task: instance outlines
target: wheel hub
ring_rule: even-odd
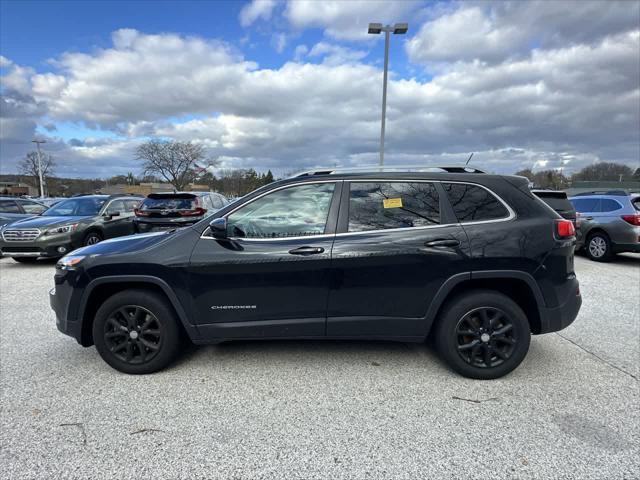
[[[133,330],[129,332],[129,334],[130,338],[134,340],[138,338],[139,335],[137,331],[135,330]]]
[[[489,334],[487,333],[483,333],[480,337],[481,341],[485,343],[489,342],[490,338],[491,338]]]

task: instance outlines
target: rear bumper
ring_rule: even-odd
[[[612,246],[614,252],[619,253],[627,252],[640,253],[640,243],[614,243]]]
[[[579,288],[579,283],[577,279],[574,279],[575,288],[571,288],[568,296],[562,303],[555,307],[539,307],[540,321],[540,334],[553,332],[561,330],[569,326],[576,318],[582,305],[582,300]]]
[[[134,222],[135,229],[137,233],[144,233],[156,231],[172,229],[190,226],[200,221],[203,217],[191,217],[188,219],[179,218],[172,221],[168,219],[146,219],[142,220],[136,219]]]

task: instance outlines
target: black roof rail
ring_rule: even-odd
[[[436,172],[459,173],[474,173],[483,174],[487,172],[475,167],[463,165],[437,166],[411,165],[391,166],[387,166],[371,165],[373,166],[349,167],[320,168],[303,172],[295,175],[292,177],[298,177],[316,175],[328,175],[346,173],[366,173],[389,172]]]

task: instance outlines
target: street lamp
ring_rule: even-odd
[[[397,23],[393,26],[389,25],[384,26],[380,23],[370,23],[368,27],[368,34],[379,34],[385,32],[384,70],[383,79],[382,115],[381,124],[380,151],[380,166],[383,166],[384,160],[384,144],[385,128],[386,106],[387,79],[388,69],[389,34],[406,34],[408,30],[408,23]]]
[[[33,140],[32,143],[36,143],[37,145],[38,163],[38,172],[40,187],[40,197],[44,199],[44,190],[42,170],[41,163],[41,157],[40,144],[45,143],[47,142],[44,140]]]

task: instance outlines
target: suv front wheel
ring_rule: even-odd
[[[178,353],[181,342],[181,329],[173,309],[163,297],[152,292],[141,290],[126,290],[112,296],[101,305],[96,314],[92,330],[95,346],[103,360],[115,369],[128,374],[148,374],[162,369],[172,362]]]
[[[476,379],[493,379],[501,377],[509,373],[519,365],[527,354],[530,342],[530,325],[522,309],[510,298],[498,292],[486,290],[477,290],[456,297],[447,303],[436,324],[434,341],[439,354],[450,367],[464,376]]]

